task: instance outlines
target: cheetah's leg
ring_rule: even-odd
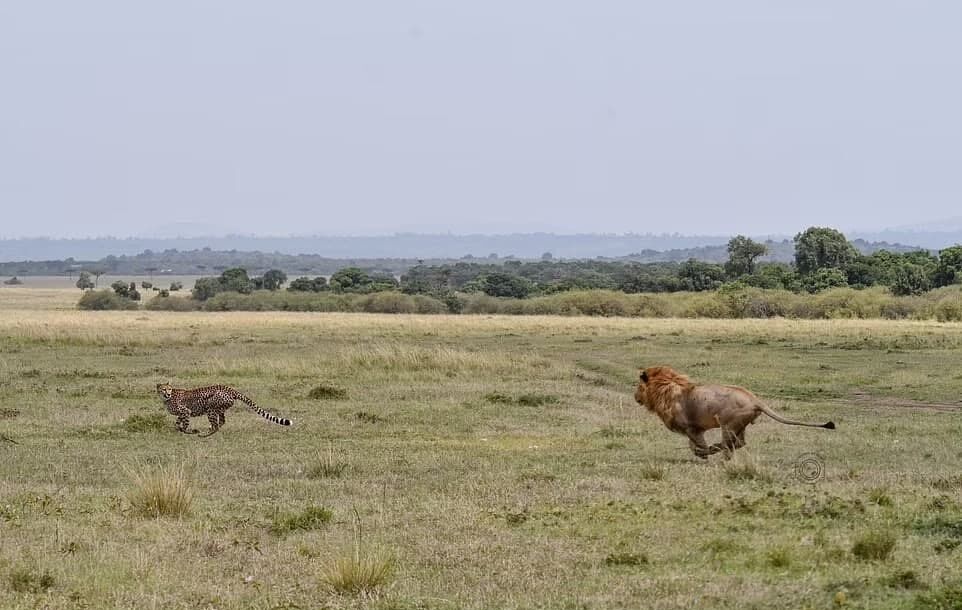
[[[202,437],[207,437],[212,435],[218,431],[223,421],[224,416],[222,411],[218,410],[210,410],[208,413],[208,419],[210,424],[210,428],[208,432],[200,436]]]
[[[176,426],[179,431],[188,434],[195,434],[199,431],[190,428],[190,415],[188,410],[184,409],[179,411],[177,414],[177,419]]]

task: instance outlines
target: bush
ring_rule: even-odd
[[[138,305],[129,299],[119,296],[113,291],[104,289],[96,291],[90,290],[85,292],[78,303],[78,308],[84,310],[134,310],[138,309]]]
[[[145,309],[156,311],[172,311],[181,312],[196,311],[200,310],[202,305],[199,301],[189,298],[165,296],[162,290],[156,298],[151,299],[145,303]]]

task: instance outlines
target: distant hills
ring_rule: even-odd
[[[328,275],[348,265],[399,275],[421,262],[430,265],[476,260],[498,263],[506,260],[591,259],[644,263],[681,262],[690,258],[719,263],[727,260],[727,236],[623,235],[562,235],[544,234],[475,236],[413,235],[361,238],[272,238],[242,237],[157,239],[25,240],[0,241],[0,276],[55,275],[97,270],[114,275],[217,275],[225,268],[242,267],[257,275],[269,269],[281,269],[292,277],[303,275]],[[788,238],[764,240],[770,251],[763,261],[790,262],[794,256],[794,242]],[[863,254],[885,249],[895,252],[918,250],[917,246],[854,238],[853,243]]]
[[[647,261],[682,260],[691,257],[707,260],[722,260],[729,235],[630,234],[585,234],[565,235],[538,233],[495,235],[468,235],[399,233],[385,236],[307,236],[271,237],[232,235],[212,237],[51,239],[47,238],[0,239],[0,262],[73,260],[78,261],[97,261],[109,256],[134,256],[145,253],[204,251],[231,252],[257,252],[291,256],[310,255],[328,259],[460,259],[464,257],[538,259],[548,252],[555,258],[628,258]],[[954,230],[929,231],[894,229],[873,233],[847,233],[848,237],[860,244],[859,248],[869,251],[883,247],[893,250],[924,249],[936,250],[962,242],[962,226]],[[791,259],[792,235],[750,236],[759,241],[771,241],[773,261]]]

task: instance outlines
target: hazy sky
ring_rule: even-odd
[[[349,1],[29,1],[0,3],[0,236],[150,234],[174,223],[196,223],[220,230],[274,234],[381,234],[399,231],[466,232],[538,231],[575,232],[792,233],[814,223],[864,230],[962,215],[962,2],[856,0],[651,2],[632,0]]]

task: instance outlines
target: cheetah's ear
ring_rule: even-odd
[[[640,380],[645,383],[647,383],[649,379],[648,376],[647,371],[643,370],[642,371],[640,375]]]

